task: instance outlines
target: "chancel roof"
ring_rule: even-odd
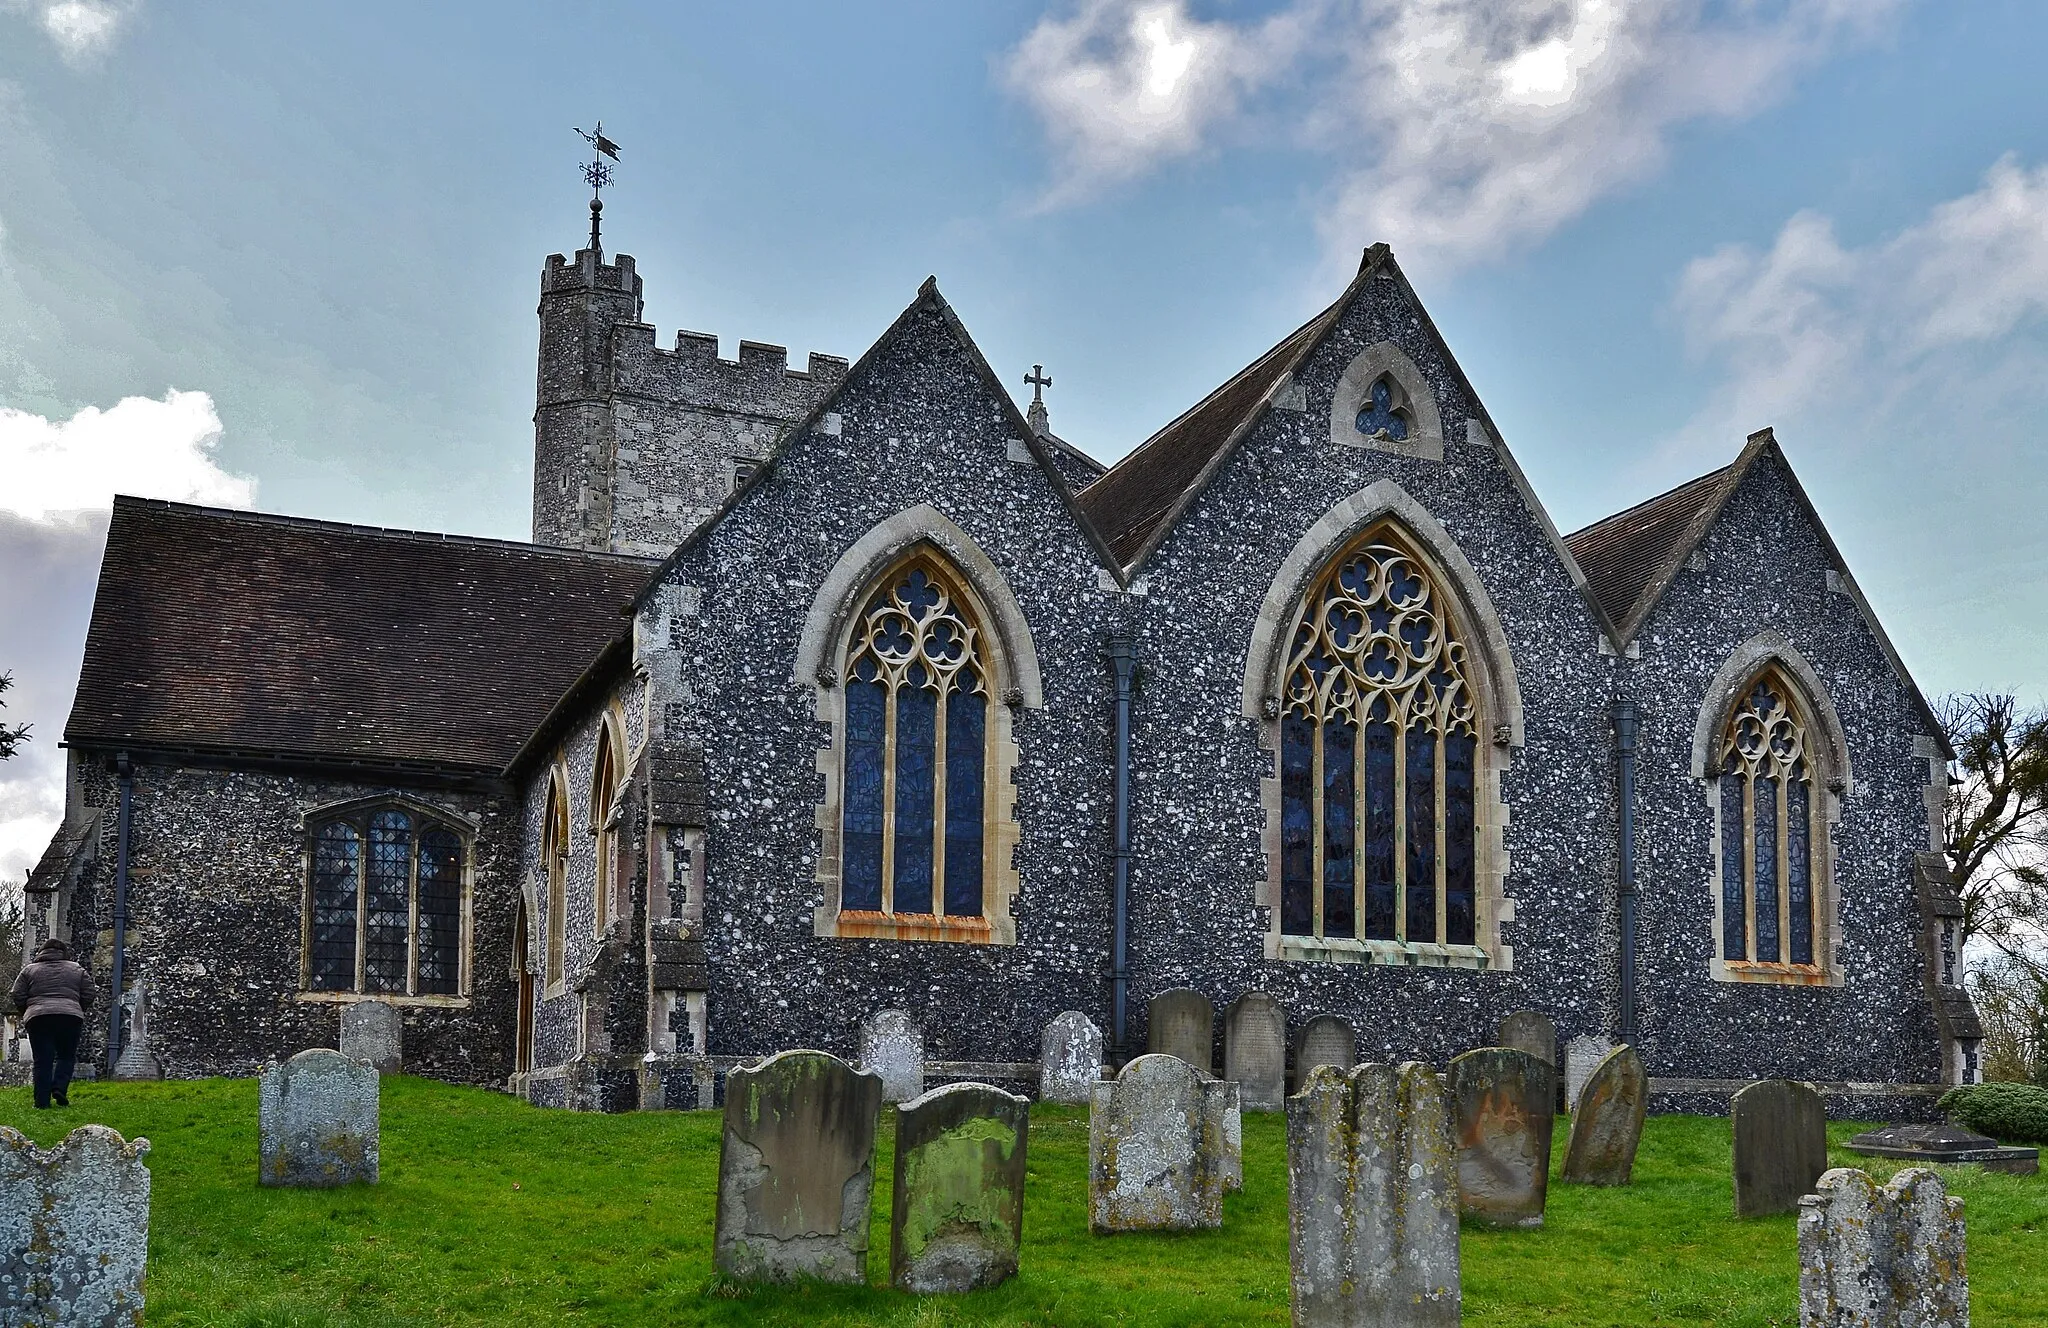
[[[646,581],[652,560],[478,539],[368,528],[122,497],[115,500],[76,699],[64,733],[70,745],[497,775],[580,675],[631,627],[624,608]]]
[[[1699,477],[1564,537],[1586,578],[1589,592],[1627,640],[1653,607],[1671,576],[1695,547],[1746,466],[1730,465]]]

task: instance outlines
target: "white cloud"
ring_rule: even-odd
[[[1438,261],[1464,262],[1546,234],[1613,189],[1656,168],[1672,128],[1695,119],[1741,117],[1764,105],[1798,68],[1872,28],[1901,0],[1782,0],[1728,4],[1691,0],[1297,0],[1258,22],[1204,21],[1182,0],[1085,0],[1068,17],[1045,16],[1008,57],[1002,73],[1042,120],[1059,159],[1049,202],[1067,202],[1213,144],[1227,134],[1314,148],[1332,159],[1334,174],[1320,222],[1333,247],[1348,250],[1378,239]]]
[[[223,428],[208,393],[172,390],[161,400],[130,396],[108,410],[87,406],[67,420],[55,420],[18,409],[0,408],[0,471],[8,480],[0,489],[0,510],[33,520],[109,507],[114,492],[245,508],[254,502],[255,481],[223,471],[212,457]]]
[[[134,7],[123,0],[4,0],[4,8],[26,15],[39,24],[67,61],[76,64],[88,63],[109,49]]]

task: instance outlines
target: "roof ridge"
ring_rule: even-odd
[[[1733,462],[1690,478],[1608,515],[1600,517],[1573,531],[1562,536],[1567,542],[1678,494],[1691,487],[1712,479],[1725,478],[1727,473],[1733,466]]]

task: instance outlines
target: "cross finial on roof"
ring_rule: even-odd
[[[593,131],[586,132],[577,127],[575,131],[593,150],[592,160],[582,168],[583,177],[594,191],[590,204],[591,220],[590,249],[600,250],[600,216],[602,208],[601,189],[612,182],[612,169],[605,159],[619,160],[620,146],[605,136],[600,121],[595,123]]]
[[[1034,387],[1034,396],[1027,412],[1027,420],[1035,434],[1044,435],[1049,433],[1049,415],[1043,400],[1043,389],[1052,385],[1051,377],[1045,374],[1042,364],[1034,364],[1031,374],[1026,375],[1024,382]]]

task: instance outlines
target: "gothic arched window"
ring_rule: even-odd
[[[405,808],[384,805],[335,814],[312,823],[307,983],[310,990],[392,996],[459,995],[462,988],[462,926],[467,856],[466,837],[442,823]]]
[[[609,722],[600,722],[598,745],[594,764],[589,817],[596,848],[596,871],[594,897],[594,933],[601,937],[611,922],[616,887],[617,827],[615,818],[618,789],[618,761],[613,729]]]
[[[958,575],[927,551],[901,561],[882,577],[853,624],[845,655],[840,897],[840,913],[979,925],[984,918],[989,841],[984,824],[990,805],[991,686],[987,639]]]
[[[1475,946],[1478,942],[1477,792],[1482,724],[1449,600],[1427,566],[1388,525],[1367,531],[1334,559],[1311,585],[1288,652],[1280,697],[1281,933],[1293,936]]]
[[[1721,731],[1718,750],[1722,959],[1728,963],[1818,968],[1820,903],[1825,859],[1824,779],[1809,708],[1782,670],[1768,666],[1745,687]]]
[[[565,976],[566,884],[570,839],[569,806],[562,779],[558,770],[550,779],[542,833],[541,857],[545,876],[547,920],[544,979],[547,991],[560,988]]]

